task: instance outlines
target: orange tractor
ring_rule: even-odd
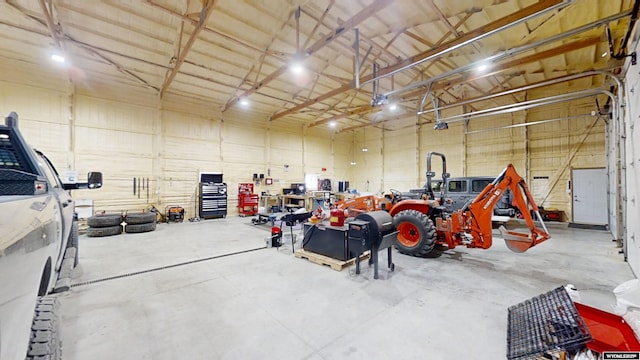
[[[355,216],[359,213],[378,210],[388,211],[398,232],[395,246],[400,252],[410,255],[424,257],[436,255],[438,244],[452,249],[460,245],[472,248],[488,249],[492,244],[492,219],[494,206],[508,189],[512,194],[512,205],[519,210],[529,230],[528,233],[507,230],[501,225],[500,231],[509,249],[515,252],[522,252],[550,238],[537,206],[524,180],[516,171],[510,163],[495,180],[484,188],[482,192],[460,209],[450,212],[442,205],[443,195],[437,200],[428,186],[421,199],[402,199],[401,194],[393,189],[391,196],[380,197],[366,196],[339,202],[335,206],[346,210],[347,216]],[[427,171],[428,183],[435,173]],[[441,155],[444,164],[444,156],[437,153],[429,153],[428,161],[432,154]],[[445,182],[448,175],[445,170],[442,177]],[[427,168],[430,170],[430,160]]]

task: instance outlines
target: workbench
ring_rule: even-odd
[[[311,210],[311,206],[312,198],[308,196],[302,195],[282,195],[282,208],[287,209],[294,209],[303,208],[309,211]]]
[[[262,195],[260,198],[260,202],[259,209],[260,207],[264,209],[262,212],[264,214],[273,213],[273,207],[277,207],[277,212],[281,210],[281,202],[280,195]]]

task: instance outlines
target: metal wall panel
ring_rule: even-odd
[[[114,100],[76,94],[75,103],[74,151],[76,158],[76,167],[89,169],[103,172],[104,185],[102,189],[90,193],[91,198],[95,200],[95,209],[115,211],[133,210],[142,211],[152,199],[147,199],[146,182],[144,192],[139,179],[146,178],[154,179],[153,163],[154,159],[153,122],[157,118],[156,109],[129,104]],[[133,178],[136,178],[136,187],[134,196]],[[150,196],[156,191],[150,191]]]
[[[69,157],[70,135],[68,124],[69,120],[69,109],[66,104],[68,97],[67,92],[51,89],[52,85],[45,80],[55,81],[55,78],[47,77],[45,72],[38,73],[30,73],[24,84],[14,84],[4,81],[0,81],[0,108],[3,124],[5,116],[12,111],[16,111],[19,116],[19,127],[25,138],[30,139],[30,144],[36,148],[46,153],[48,158],[56,165],[59,171],[69,170],[73,160]],[[39,86],[29,85],[39,76],[43,76],[44,82]],[[3,77],[13,77],[16,69],[2,71]]]
[[[525,172],[525,151],[526,141],[524,128],[504,128],[524,122],[524,117],[521,113],[485,119],[474,119],[469,122],[466,138],[467,170],[469,174],[484,176],[496,176],[509,164],[513,164],[519,172]]]
[[[419,163],[418,154],[418,135],[413,127],[400,130],[383,132],[384,148],[383,186],[386,192],[391,188],[397,189],[402,191],[408,189],[416,187],[416,184],[420,182],[417,164]]]
[[[464,160],[465,152],[463,142],[463,123],[455,123],[449,124],[449,128],[445,130],[434,130],[433,123],[423,125],[420,131],[420,155],[418,160],[419,172],[419,179],[418,183],[421,187],[426,181],[426,161],[428,152],[438,152],[445,155],[447,162],[447,171],[453,176],[464,176]],[[439,160],[432,162],[432,169],[438,174],[442,174],[441,161]]]
[[[573,105],[533,111],[529,114],[529,122],[548,119],[560,119],[560,120],[528,127],[529,145],[529,182],[536,178],[540,180],[547,180],[547,188],[536,194],[536,200],[538,204],[546,208],[553,208],[565,211],[567,218],[571,219],[570,169],[575,168],[605,167],[604,130],[604,121],[590,115],[579,116],[585,111],[580,111],[579,103]]]
[[[623,181],[626,183],[625,203],[620,205],[626,210],[626,219],[622,224],[624,228],[613,235],[617,238],[617,233],[621,233],[626,244],[625,246],[628,263],[636,276],[640,273],[640,221],[640,179],[640,144],[640,130],[638,124],[640,117],[640,73],[632,66],[626,74],[625,85],[627,109],[621,129],[626,134],[626,142],[622,143],[626,160],[623,164],[626,168],[626,175]],[[615,150],[609,152],[609,169],[615,169],[618,154]],[[612,184],[610,189],[614,194],[617,190],[617,184]],[[612,148],[616,141],[611,139]],[[613,134],[613,130],[609,133]]]

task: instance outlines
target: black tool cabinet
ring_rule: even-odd
[[[227,213],[227,187],[226,183],[201,182],[199,185],[199,217],[205,219],[226,217]]]

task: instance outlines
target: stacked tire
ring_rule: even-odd
[[[156,229],[156,212],[136,212],[134,213],[127,213],[124,219],[126,224],[124,228],[126,233],[141,233],[153,231]]]
[[[98,214],[88,218],[87,221],[88,228],[86,234],[89,237],[101,237],[108,236],[117,235],[122,233],[122,228],[121,224],[123,221],[123,216],[120,214]]]

